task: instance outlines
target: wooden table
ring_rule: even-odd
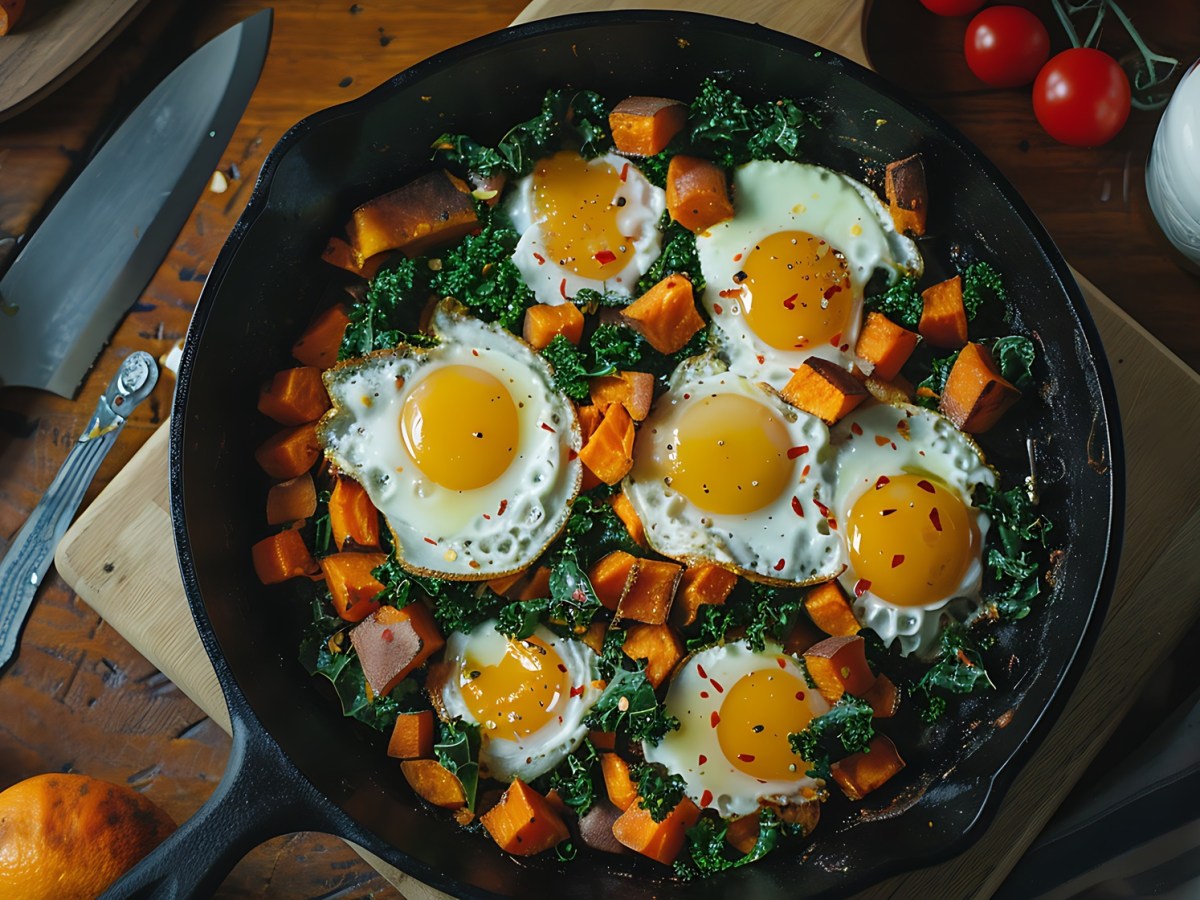
[[[97,363],[75,402],[20,389],[0,393],[0,537],[15,534],[59,466],[121,358],[134,348],[161,354],[183,335],[207,270],[244,204],[261,160],[286,127],[312,111],[355,97],[406,66],[455,43],[504,26],[520,12],[527,0],[474,0],[453,4],[431,0],[291,0],[277,5],[273,43],[260,84],[220,166],[235,176],[224,193],[205,192],[167,260]],[[1104,149],[1082,150],[1056,145],[1036,126],[1026,92],[987,90],[972,78],[960,56],[962,21],[933,18],[912,0],[877,3],[868,21],[867,44],[874,66],[942,113],[984,149],[1027,198],[1073,264],[1192,368],[1200,368],[1200,280],[1177,267],[1147,205],[1142,172],[1159,114],[1135,111],[1126,129]],[[0,788],[37,772],[69,769],[136,786],[182,822],[208,796],[223,770],[229,744],[224,732],[57,578],[50,577],[40,594],[15,664],[0,679]],[[268,4],[246,0],[215,0],[202,4],[157,0],[76,78],[38,105],[0,126],[0,239],[21,235],[68,176],[112,116],[130,106],[187,51]],[[392,892],[390,886],[341,842],[323,835],[302,834],[276,839],[253,851],[227,880],[221,894],[234,897],[367,896]],[[1136,5],[1137,22],[1153,48],[1189,59],[1200,53],[1200,14],[1191,0],[1150,0]],[[1112,763],[1171,702],[1195,686],[1196,676],[1178,652],[1093,766],[1098,770]],[[168,412],[172,385],[168,376],[135,415],[86,496],[91,501],[149,437]],[[1029,4],[1053,25],[1046,1]]]

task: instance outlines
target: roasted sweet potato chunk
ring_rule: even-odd
[[[391,606],[382,606],[365,618],[349,632],[360,661],[367,681],[378,697],[386,695],[405,677],[444,645],[444,639],[429,609],[420,602],[413,602],[401,609]]]
[[[387,753],[390,757],[401,759],[433,758],[435,719],[433,710],[422,710],[398,715],[388,744]]]
[[[846,692],[859,698],[870,689],[876,679],[865,657],[865,642],[861,636],[830,637],[814,645],[804,652],[804,659],[808,672],[823,697],[831,704],[836,703]]]
[[[682,628],[692,625],[696,621],[700,608],[705,605],[722,605],[738,581],[736,574],[715,564],[702,563],[687,567],[682,574],[670,616],[672,623]]]
[[[318,568],[299,532],[292,530],[286,530],[261,540],[252,546],[252,559],[256,574],[262,583],[268,585],[281,583],[292,578],[314,574]]]
[[[255,459],[263,470],[270,476],[277,479],[291,479],[308,472],[321,456],[321,446],[316,436],[315,422],[280,430],[261,444],[255,451]]]
[[[587,574],[595,592],[602,605],[611,610],[616,610],[633,583],[639,570],[640,560],[625,551],[616,550],[596,561],[589,569]]]
[[[345,307],[336,303],[316,316],[292,347],[292,356],[304,365],[324,369],[333,365],[338,359],[338,354],[345,330],[349,323],[349,317]]]
[[[724,168],[708,160],[680,154],[673,157],[669,163],[666,187],[667,208],[672,219],[693,232],[701,232],[720,222],[733,216],[734,212],[730,198]]]
[[[649,412],[652,403],[654,391],[654,375],[648,372],[634,371],[620,371],[612,375],[595,377],[590,380],[590,396],[593,404],[603,410],[615,402],[623,404],[634,421],[642,421]]]
[[[704,326],[704,321],[696,310],[691,281],[680,273],[664,278],[623,310],[622,315],[626,322],[643,336],[658,351],[665,354],[676,353],[684,347],[692,336]]]
[[[619,620],[628,619],[649,624],[661,624],[667,621],[674,596],[683,568],[676,563],[660,560],[642,559],[632,583],[618,604],[615,618]]]
[[[931,286],[922,292],[923,309],[918,328],[921,335],[933,346],[945,348],[959,348],[965,345],[968,339],[968,320],[963,300],[961,276],[956,276]]]
[[[480,817],[482,824],[500,848],[513,855],[528,856],[549,850],[569,837],[569,832],[561,817],[552,807],[545,797],[517,778],[509,786],[498,803]]]
[[[631,469],[633,461],[633,447],[635,436],[635,426],[623,404],[612,404],[604,411],[602,419],[579,452],[579,460],[604,483],[612,485],[620,481]]]
[[[525,341],[538,350],[542,350],[550,344],[554,337],[561,334],[572,344],[578,344],[582,336],[584,325],[584,314],[572,303],[566,302],[559,304],[534,304],[526,310],[523,322],[522,335]]]
[[[385,563],[388,556],[382,553],[342,552],[323,556],[318,563],[325,576],[335,610],[340,617],[351,622],[358,622],[381,607],[376,598],[385,586],[375,578],[372,571]]]
[[[609,800],[618,809],[622,811],[627,810],[637,797],[637,787],[632,779],[629,764],[616,753],[607,752],[600,754],[601,770]]]
[[[962,431],[974,434],[985,432],[994,426],[1005,412],[1020,398],[1021,392],[1001,375],[989,350],[978,343],[968,343],[960,352],[952,367],[939,402],[939,409]]]
[[[402,773],[416,794],[432,805],[451,810],[463,809],[466,805],[466,796],[462,785],[457,776],[434,759],[416,759],[401,762]]]
[[[625,526],[630,536],[638,545],[644,549],[648,547],[644,526],[631,502],[623,491],[612,496],[609,501],[615,513]]]
[[[635,802],[613,823],[613,835],[625,846],[669,866],[678,855],[684,844],[687,830],[695,825],[700,816],[700,809],[685,795],[676,807],[660,822],[654,822],[649,812],[641,807],[639,802]]]
[[[920,339],[920,335],[898,325],[877,311],[869,311],[858,338],[855,351],[857,356],[873,365],[871,375],[887,382],[896,377],[915,349]]]
[[[687,116],[687,106],[680,101],[657,97],[633,96],[619,102],[609,115],[609,123],[614,145],[618,152],[640,156],[649,156],[659,153],[684,126]]]
[[[636,623],[628,627],[622,651],[633,660],[646,659],[646,678],[656,689],[669,677],[684,655],[684,645],[672,627],[666,624],[654,624]]]
[[[888,199],[890,212],[897,230],[902,233],[909,232],[915,235],[923,235],[926,229],[928,198],[926,179],[921,155],[915,154],[904,159],[890,162],[885,168],[885,192]]]
[[[790,404],[821,419],[829,425],[835,424],[869,396],[867,389],[848,371],[829,361],[810,356],[795,372],[782,389],[781,396]]]
[[[844,592],[836,580],[831,580],[809,589],[804,601],[805,609],[815,625],[829,635],[838,636],[849,636],[857,634],[861,627]]]
[[[469,185],[442,169],[421,176],[403,187],[373,199],[355,209],[346,229],[350,244],[360,263],[382,252],[399,249],[410,258],[419,255],[438,245],[451,242],[464,236],[479,225]]]
[[[884,735],[877,733],[870,743],[868,751],[853,754],[832,764],[830,768],[832,776],[849,800],[859,800],[880,787],[904,768],[905,764],[892,741]]]

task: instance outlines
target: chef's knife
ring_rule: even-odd
[[[272,12],[268,9],[240,22],[195,51],[147,96],[105,143],[27,241],[0,282],[0,385],[36,387],[71,398],[116,326],[156,272],[213,173],[258,81],[270,39]]]
[[[39,502],[16,536],[0,564],[0,669],[13,657],[23,624],[42,580],[52,560],[55,549],[70,523],[101,462],[116,439],[133,409],[152,392],[158,377],[157,363],[146,351],[135,351],[126,358],[98,403],[94,414]]]

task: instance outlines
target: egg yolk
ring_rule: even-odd
[[[433,369],[413,387],[405,401],[400,416],[400,431],[407,451],[422,472],[435,483],[452,490],[471,490],[490,484],[506,470],[514,458],[518,442],[519,424],[517,409],[506,386],[491,373],[466,365],[451,365]]]
[[[668,450],[669,485],[701,509],[720,514],[743,514],[755,511],[774,501],[792,480],[794,464],[787,456],[791,446],[786,425],[770,408],[752,398],[734,394],[716,394],[693,400],[680,412]]]
[[[617,219],[619,204],[615,197],[622,184],[621,173],[605,162],[590,163],[573,151],[563,151],[536,163],[533,173],[533,206],[536,217],[541,220],[542,242],[550,258],[562,268],[585,278],[604,281],[622,271],[629,255],[633,250],[632,243],[621,234]]]
[[[762,341],[779,350],[796,350],[827,343],[838,343],[847,329],[853,304],[848,270],[844,258],[821,239],[802,231],[782,231],[760,240],[745,259],[735,279],[742,284],[741,302],[748,325]]]
[[[507,640],[504,656],[493,665],[481,665],[467,655],[460,674],[460,688],[465,703],[484,733],[496,738],[519,739],[529,736],[559,716],[569,697],[571,686],[567,668],[556,651],[534,636],[523,640]]]
[[[852,568],[862,586],[880,598],[901,606],[919,606],[949,598],[957,591],[971,562],[979,553],[980,537],[972,516],[958,494],[934,478],[921,474],[908,474],[889,478],[883,475],[852,505],[846,525]]]
[[[788,734],[804,730],[813,716],[805,698],[808,686],[791,671],[781,667],[777,669],[762,669],[746,675],[728,689],[728,693],[720,709],[716,730],[721,750],[731,765],[750,776],[766,781],[795,780],[803,776],[808,766],[791,748]]]

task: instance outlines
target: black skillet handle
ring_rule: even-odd
[[[160,900],[211,896],[234,866],[250,849],[273,837],[291,832],[311,830],[337,832],[333,817],[324,814],[320,795],[264,734],[235,722],[230,757],[220,783],[204,805],[163,843],[100,896],[102,900]]]

